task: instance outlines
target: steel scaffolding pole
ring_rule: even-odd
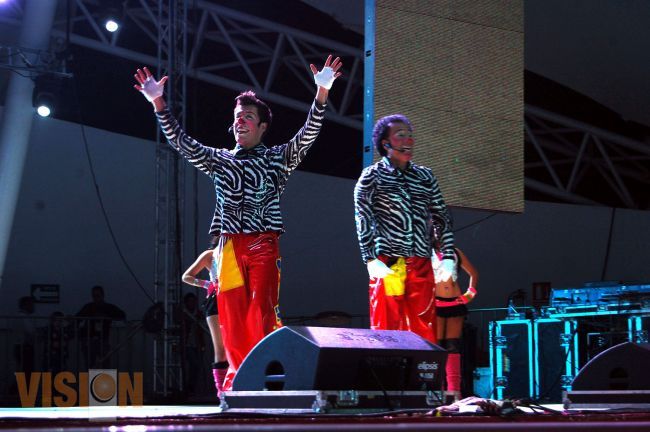
[[[34,113],[32,105],[32,93],[34,85],[31,79],[16,72],[10,77],[6,95],[0,135],[0,288],[2,284],[2,277],[9,244],[15,210],[28,148]],[[50,38],[50,33],[56,9],[56,0],[27,0],[22,18],[22,26],[19,38],[19,43],[22,48],[38,50],[47,49]],[[29,69],[39,62],[34,53],[26,52],[22,56],[25,67]]]
[[[154,372],[153,389],[155,393],[167,397],[175,391],[183,391],[182,351],[179,327],[174,321],[174,309],[180,305],[182,288],[180,283],[183,245],[182,229],[184,217],[184,188],[185,162],[167,144],[159,129],[157,130],[156,164],[155,183],[156,187],[155,200],[156,229],[154,242],[155,254],[154,272],[155,300],[162,303],[165,311],[162,333],[154,340]],[[156,78],[160,79],[164,75],[168,76],[166,98],[169,109],[173,111],[182,124],[186,118],[187,12],[187,0],[159,0],[157,12],[158,20],[158,53]]]

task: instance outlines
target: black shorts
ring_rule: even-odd
[[[203,303],[203,310],[206,317],[218,315],[218,311],[216,297],[216,290],[207,296]]]
[[[454,306],[442,307],[437,307],[436,310],[437,316],[442,318],[461,317],[468,315],[468,310],[465,304],[459,304]],[[450,298],[440,297],[436,296],[436,300],[445,301],[445,302],[456,301],[457,297]]]

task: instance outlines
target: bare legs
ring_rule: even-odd
[[[218,315],[210,315],[206,319],[211,335],[214,353],[214,361],[212,365],[213,376],[218,398],[223,389],[223,384],[228,368],[228,363],[226,360],[226,355],[222,339]]]

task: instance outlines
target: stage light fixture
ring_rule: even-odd
[[[54,98],[52,94],[47,92],[41,92],[36,96],[34,105],[36,108],[38,114],[42,117],[48,117],[52,112],[54,105]]]
[[[48,117],[54,112],[56,104],[56,97],[59,87],[57,80],[47,75],[41,75],[35,79],[35,83],[32,96],[32,103],[38,114],[42,117]]]
[[[100,15],[102,18],[102,22],[106,30],[113,33],[120,29],[124,15],[124,9],[123,0],[110,0],[102,2],[104,3],[100,10]]]
[[[120,26],[119,21],[115,18],[110,17],[106,19],[104,23],[106,30],[112,33],[118,30]]]

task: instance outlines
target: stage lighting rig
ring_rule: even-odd
[[[34,79],[39,76],[45,74],[52,75],[63,78],[71,78],[72,74],[67,71],[66,62],[69,58],[68,52],[64,49],[55,52],[51,51],[26,48],[8,45],[0,44],[0,69],[7,69],[25,77]]]
[[[55,111],[57,101],[62,85],[61,79],[53,75],[48,74],[38,75],[34,81],[35,83],[32,95],[32,104],[33,106],[41,117],[47,117]]]
[[[101,14],[102,18],[102,23],[107,31],[113,33],[119,30],[122,24],[124,14],[124,10],[123,1],[113,0],[112,1],[108,1],[106,6],[103,10]]]
[[[48,117],[51,113],[53,109],[54,103],[54,98],[52,94],[47,92],[39,92],[34,99],[34,105],[36,108],[38,114],[42,117]]]
[[[54,110],[57,97],[66,78],[71,78],[72,74],[68,72],[66,63],[69,58],[68,50],[62,49],[55,51],[38,50],[6,45],[0,45],[0,69],[7,69],[27,79],[32,79],[35,83],[32,95],[32,103],[42,117],[48,117]]]

